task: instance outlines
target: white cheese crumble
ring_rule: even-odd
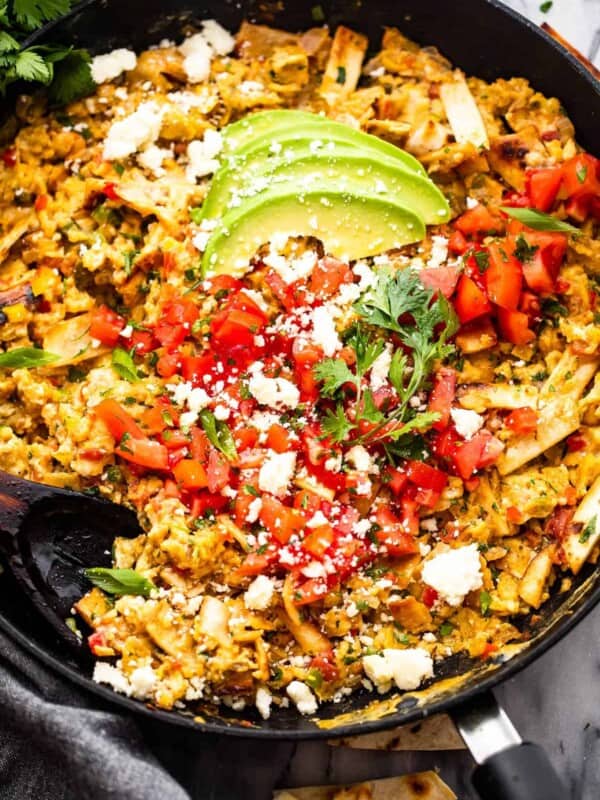
[[[452,408],[450,414],[458,433],[466,439],[470,439],[480,430],[484,423],[484,418],[476,412],[471,410],[456,408]]]
[[[300,393],[298,388],[289,380],[282,378],[269,378],[260,373],[252,375],[248,383],[248,389],[252,395],[260,404],[275,408],[296,408],[300,399]]]
[[[369,679],[375,684],[379,693],[383,694],[389,690],[394,682],[399,690],[412,690],[418,688],[424,679],[433,677],[433,660],[427,651],[421,648],[403,650],[395,649],[384,649],[380,655],[374,655],[364,656],[362,660],[363,668]]]
[[[100,84],[112,80],[122,74],[122,72],[132,70],[136,67],[137,61],[136,55],[133,51],[124,48],[120,48],[108,53],[95,56],[92,60],[90,66],[92,77],[95,83]]]
[[[129,680],[131,687],[133,696],[138,699],[146,699],[151,696],[152,691],[157,682],[157,675],[151,667],[149,665],[136,668],[131,674]]]
[[[432,247],[430,256],[426,266],[429,268],[439,268],[447,261],[448,255],[448,239],[443,236],[438,236],[434,235],[432,238]]]
[[[386,385],[392,359],[393,348],[391,344],[387,343],[385,348],[372,364],[370,372],[370,385],[372,390],[376,391]]]
[[[204,37],[203,33],[196,33],[189,37],[179,46],[179,51],[184,55],[183,68],[190,83],[199,83],[206,80],[209,76],[213,50]]]
[[[208,44],[216,54],[221,56],[228,55],[234,49],[235,43],[234,37],[214,19],[202,21],[202,33],[205,39]]]
[[[274,584],[272,580],[264,575],[258,575],[250,585],[244,595],[244,603],[247,609],[261,611],[266,610],[271,603],[274,592]]]
[[[186,177],[188,181],[193,182],[197,179],[213,173],[219,168],[219,160],[216,158],[221,151],[223,146],[223,140],[220,133],[212,129],[207,129],[202,140],[193,140],[188,144],[187,151],[188,165],[186,169]]]
[[[281,237],[281,240],[276,239],[271,245],[269,252],[263,259],[265,264],[270,267],[288,284],[294,283],[295,281],[307,279],[312,272],[317,262],[317,254],[313,251],[307,250],[299,256],[291,259],[287,258],[278,251],[282,250],[285,246],[287,238]]]
[[[307,715],[316,713],[318,706],[317,700],[308,686],[300,681],[294,680],[287,686],[286,691],[291,700],[292,700],[301,714]]]
[[[152,101],[143,103],[131,114],[113,123],[104,142],[103,158],[109,160],[125,158],[143,147],[151,146],[159,137],[162,119],[166,109]]]
[[[262,491],[281,496],[287,492],[289,484],[293,477],[296,465],[296,453],[292,452],[282,453],[281,454],[274,451],[269,451],[267,456],[260,469],[259,474],[259,487]]]
[[[165,170],[162,166],[164,159],[172,155],[171,151],[166,148],[161,148],[153,144],[148,147],[137,156],[138,163],[143,167],[151,171],[156,177],[160,177],[165,174]]]
[[[439,554],[424,563],[422,570],[422,578],[425,583],[437,591],[441,598],[451,606],[459,606],[467,594],[479,588],[483,585],[479,554],[475,543]]]
[[[313,329],[311,337],[314,343],[322,348],[324,353],[328,357],[333,356],[337,350],[341,349],[342,343],[338,335],[331,312],[326,306],[319,306],[312,313],[312,321]]]
[[[251,524],[257,521],[259,515],[262,508],[262,501],[260,497],[256,497],[249,505],[246,515],[246,522]]]
[[[377,468],[373,459],[366,448],[361,445],[355,445],[347,451],[345,458],[351,462],[354,465],[355,469],[361,472],[373,472],[377,470]]]
[[[98,683],[110,685],[117,692],[130,696],[132,691],[129,681],[119,668],[105,662],[96,662],[93,674],[93,680]]]
[[[255,703],[257,709],[263,719],[267,720],[270,716],[270,712],[272,701],[272,696],[268,689],[263,687],[259,687],[256,692]]]

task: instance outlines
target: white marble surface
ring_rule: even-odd
[[[546,21],[596,65],[600,68],[600,0],[553,0],[551,8],[545,13],[540,10],[542,4],[541,0],[504,0],[505,4],[539,24]]]

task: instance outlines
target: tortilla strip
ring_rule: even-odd
[[[329,744],[349,747],[355,749],[369,749],[393,751],[415,751],[458,750],[465,749],[465,745],[450,717],[444,714],[440,714],[425,719],[418,723],[414,723],[402,726],[389,730],[343,739],[332,740]]]
[[[479,148],[489,149],[489,141],[486,128],[479,109],[462,73],[457,71],[452,82],[442,83],[439,88],[441,100],[449,123],[456,141],[460,144],[470,143]]]
[[[525,384],[520,385],[505,383],[496,384],[470,384],[458,390],[457,397],[461,407],[480,413],[488,409],[514,409],[526,406],[537,407],[539,392],[535,385]]]
[[[372,781],[345,787],[320,786],[278,791],[274,793],[273,800],[425,800],[457,800],[457,796],[452,791],[432,770],[431,771]]]
[[[600,538],[600,475],[594,482],[580,503],[573,517],[573,523],[580,524],[581,528],[569,533],[563,541],[562,546],[568,564],[573,573],[577,574]]]
[[[35,220],[35,214],[29,214],[12,227],[7,233],[0,237],[0,265],[7,257],[10,250],[31,228]]]
[[[536,433],[531,436],[515,438],[500,456],[497,463],[497,468],[501,475],[507,475],[538,456],[580,428],[581,417],[578,401],[598,368],[599,358],[591,358],[579,359],[568,351],[560,360],[540,391],[538,406],[538,427]]]
[[[56,324],[46,335],[43,340],[43,349],[49,352],[59,356],[60,360],[55,362],[50,366],[55,367],[78,363],[102,355],[111,349],[92,339],[89,332],[90,326],[90,313],[85,313],[72,317]]]
[[[361,75],[362,64],[368,45],[367,37],[340,25],[336,30],[329,57],[322,80],[320,92],[330,106],[334,106],[341,96],[347,95],[355,90]]]

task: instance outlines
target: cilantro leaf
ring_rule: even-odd
[[[361,376],[365,374],[371,367],[375,361],[383,351],[385,347],[383,339],[375,339],[366,333],[360,325],[355,325],[352,329],[346,341],[348,345],[352,347],[356,355],[356,365],[357,373]]]
[[[54,67],[54,78],[49,88],[49,98],[51,103],[56,106],[64,105],[94,92],[95,84],[92,78],[90,66],[90,57],[86,50],[72,50]]]
[[[335,413],[328,408],[322,421],[322,428],[325,433],[332,438],[334,442],[341,442],[346,439],[355,426],[347,419],[343,406],[340,402],[336,407]]]
[[[69,0],[13,0],[12,5],[12,13],[17,23],[25,29],[30,31],[39,27],[44,23],[57,18],[67,13],[70,9],[71,4]]]
[[[44,84],[49,84],[53,77],[54,72],[52,64],[45,61],[41,54],[33,48],[30,48],[19,52],[14,63],[14,70],[17,77],[27,81],[38,81]]]
[[[6,31],[0,31],[0,54],[2,54],[17,50],[19,49],[19,42],[12,36]]]
[[[323,385],[321,389],[322,396],[331,397],[347,382],[356,383],[356,378],[342,359],[327,358],[313,367],[313,373],[318,380],[323,381]]]
[[[373,395],[370,389],[364,389],[360,411],[360,417],[369,422],[376,423],[381,422],[384,418],[384,414],[376,407]]]

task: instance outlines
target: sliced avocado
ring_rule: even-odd
[[[402,205],[421,216],[426,224],[439,224],[449,220],[450,209],[444,196],[431,180],[398,166],[398,162],[380,154],[373,158],[372,154],[338,144],[331,152],[325,149],[313,151],[307,146],[288,147],[284,156],[255,160],[241,168],[225,167],[220,169],[214,177],[209,193],[203,205],[203,217],[207,219],[221,217],[233,205],[286,183],[295,186],[298,192],[327,187],[340,191],[349,185],[369,195],[378,195]]]
[[[423,239],[426,228],[419,216],[395,202],[350,187],[347,191],[337,191],[331,188],[299,194],[296,186],[285,184],[276,190],[272,190],[247,200],[239,207],[227,213],[210,237],[203,257],[202,266],[205,274],[242,274],[248,270],[250,261],[261,245],[268,243],[277,235],[295,236],[310,235],[321,239],[327,252],[339,258],[353,260],[378,254]]]
[[[315,123],[327,121],[327,117],[317,114],[289,109],[281,109],[254,113],[246,116],[239,120],[226,126],[221,132],[223,139],[225,153],[229,153],[253,139],[266,134],[272,136],[276,131],[306,123]]]
[[[344,124],[327,119],[316,121],[316,114],[311,119],[288,126],[287,125],[275,131],[261,132],[236,148],[229,158],[232,162],[241,166],[246,162],[260,154],[264,158],[274,154],[300,140],[310,143],[316,148],[316,142],[322,143],[322,148],[332,147],[331,142],[355,147],[361,150],[366,150],[386,156],[399,162],[407,169],[427,177],[425,169],[418,160],[408,153],[378,137],[368,134]]]

